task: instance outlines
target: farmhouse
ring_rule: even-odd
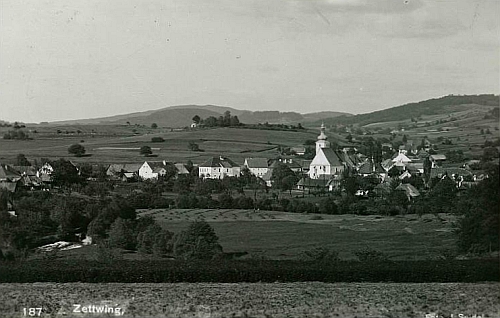
[[[213,157],[209,159],[203,163],[199,165],[199,176],[203,178],[222,179],[227,176],[240,176],[240,166],[238,165],[228,158],[220,156],[221,157]]]
[[[447,159],[445,155],[441,154],[433,154],[435,155],[430,155],[429,158],[431,162],[432,166],[431,166],[432,168],[441,167],[443,162]]]
[[[140,169],[142,165],[140,164],[113,164],[108,167],[108,168],[106,172],[106,175],[110,177],[112,179],[116,179],[124,181],[130,181],[138,178],[139,174],[139,169]]]
[[[246,158],[244,164],[244,166],[248,168],[255,176],[260,177],[264,176],[269,170],[268,160],[265,158]]]
[[[145,161],[139,169],[138,172],[139,177],[143,180],[156,180],[161,176],[165,176],[167,172],[167,163],[166,161],[158,162],[149,162]]]

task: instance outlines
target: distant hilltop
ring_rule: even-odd
[[[293,112],[265,111],[258,111],[240,110],[229,107],[225,107],[212,105],[183,105],[166,107],[161,109],[127,114],[108,117],[50,122],[45,124],[63,125],[72,124],[131,124],[150,125],[155,122],[158,126],[169,127],[182,127],[189,126],[192,122],[192,118],[196,115],[202,118],[207,118],[211,116],[218,117],[229,111],[232,115],[236,115],[242,123],[251,124],[255,124],[267,122],[271,124],[290,124],[302,122],[310,122],[318,120],[322,118],[330,118],[340,116],[348,117],[353,115],[351,114],[342,112],[328,111],[304,114]]]

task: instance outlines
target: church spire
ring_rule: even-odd
[[[324,123],[322,123],[321,128],[321,132],[317,139],[320,140],[327,140],[328,137],[326,136],[325,131],[326,130],[325,127]]]

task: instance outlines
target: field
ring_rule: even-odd
[[[87,162],[107,164],[125,162],[142,162],[147,159],[139,154],[139,148],[146,145],[155,148],[152,153],[158,157],[147,158],[152,161],[161,160],[185,162],[190,159],[197,165],[210,157],[224,155],[242,165],[245,157],[260,157],[275,158],[278,154],[276,149],[279,145],[290,146],[300,146],[308,139],[315,139],[317,132],[303,131],[297,132],[231,128],[219,128],[213,129],[172,131],[168,129],[144,129],[137,133],[132,132],[136,128],[124,126],[98,125],[94,126],[81,126],[59,127],[44,126],[28,127],[27,131],[37,130],[37,133],[29,133],[33,140],[8,140],[0,139],[0,161],[13,162],[17,154],[22,153],[30,160],[44,158],[55,159],[62,158],[69,159],[75,162]],[[67,150],[70,145],[75,143],[81,143],[86,149],[88,156],[77,158],[68,154]],[[188,149],[189,142],[194,142],[198,144],[202,152],[195,152]],[[151,137],[162,137],[166,141],[155,143],[151,142]],[[2,127],[0,131],[1,136],[10,129]],[[57,134],[57,130],[63,131]]]
[[[443,252],[454,249],[456,237],[453,233],[454,215],[442,215],[438,218],[432,215],[425,215],[420,218],[416,215],[394,216],[320,215],[302,214],[271,211],[235,210],[214,209],[210,210],[198,209],[177,209],[167,210],[159,209],[157,210],[142,210],[139,215],[151,215],[165,228],[173,232],[177,232],[186,228],[189,222],[202,218],[213,226],[221,244],[226,252],[248,252],[251,256],[275,259],[289,259],[299,257],[301,252],[317,247],[326,247],[338,251],[342,259],[353,259],[355,251],[366,248],[382,251],[395,260],[434,259],[442,256]]]
[[[388,283],[337,283],[333,284],[313,282],[305,283],[253,283],[224,284],[216,283],[134,284],[91,284],[79,283],[67,284],[45,283],[23,284],[0,284],[0,311],[3,317],[23,317],[23,308],[41,308],[41,317],[77,316],[110,317],[114,314],[75,314],[71,312],[79,305],[86,308],[90,305],[112,307],[125,317],[384,317],[428,317],[433,314],[442,317],[485,317],[500,317],[500,285],[496,283],[436,283],[414,284]]]

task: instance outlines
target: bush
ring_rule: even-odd
[[[152,137],[151,140],[153,142],[163,142],[166,140],[161,137]]]

